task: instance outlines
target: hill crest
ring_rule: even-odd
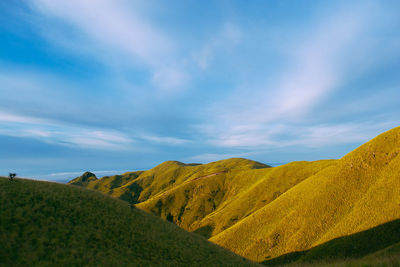
[[[304,251],[334,239],[369,229],[400,218],[398,197],[400,193],[400,126],[378,136],[338,160],[303,161],[293,162],[273,168],[250,160],[235,158],[195,166],[173,161],[163,163],[150,170],[138,173],[129,179],[125,177],[126,183],[114,188],[101,191],[114,196],[136,203],[137,207],[170,221],[189,231],[193,231],[208,238],[212,241],[241,255],[257,261],[263,261],[296,251]],[[110,178],[91,181],[85,187],[93,188],[111,179]],[[128,194],[136,196],[125,198]]]

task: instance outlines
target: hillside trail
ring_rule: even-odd
[[[167,194],[176,188],[183,185],[188,184],[192,182],[200,180],[214,176],[218,175],[219,174],[225,173],[228,171],[221,171],[219,172],[218,172],[210,174],[203,176],[198,177],[191,180],[186,180],[186,181],[171,188],[159,195],[158,196],[161,197]],[[157,195],[155,196],[156,198],[157,196]]]

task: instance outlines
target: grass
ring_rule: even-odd
[[[386,242],[391,234],[398,234],[393,228],[386,238],[376,239],[370,243],[366,240],[345,237],[400,219],[400,127],[382,134],[338,160],[326,160],[311,162],[294,162],[274,168],[246,159],[230,159],[202,165],[185,164],[174,161],[166,162],[148,171],[137,173],[131,178],[126,178],[130,173],[122,175],[121,185],[116,187],[111,186],[113,178],[107,177],[92,181],[83,185],[92,188],[97,188],[110,195],[136,203],[137,207],[170,221],[189,231],[193,231],[238,254],[258,262],[267,262],[285,255],[300,260],[318,260],[320,265],[335,259],[342,261],[331,264],[355,266],[364,262],[394,261],[398,258],[397,254],[377,255],[365,260],[357,253],[361,253],[363,247],[371,249],[382,246],[386,249]],[[340,248],[348,248],[349,254],[340,253]],[[106,189],[101,189],[100,184],[110,184]]]
[[[151,212],[165,219],[169,216],[176,224],[188,230],[202,234],[208,238],[217,234],[271,202],[294,185],[308,177],[314,173],[334,163],[334,161],[320,161],[316,162],[296,162],[279,167],[272,168],[229,170],[228,172],[209,177],[180,185],[166,194],[159,195],[137,205],[138,207]],[[282,177],[288,177],[283,182]],[[209,230],[204,232],[204,228]]]
[[[145,201],[159,194],[163,193],[184,183],[210,174],[232,170],[266,168],[270,166],[249,160],[236,158],[232,159],[219,161],[208,164],[186,164],[176,161],[168,161],[161,164],[152,169],[146,171],[130,172],[121,175],[107,176],[100,179],[94,178],[87,182],[86,175],[81,176],[69,182],[71,184],[82,186],[89,188],[98,190],[114,197],[123,199],[133,203],[137,203]]]
[[[400,218],[399,198],[400,192],[400,158],[398,154],[400,150],[400,128],[396,128],[381,135],[340,159],[337,163],[326,168],[297,184],[269,204],[209,240],[228,248],[237,253],[257,261],[263,261],[296,251],[303,251],[322,244],[333,239],[369,229],[378,225]]]
[[[395,259],[400,257],[400,220],[395,220],[361,232],[350,235],[337,238],[334,239],[305,251],[299,251],[283,255],[274,259],[263,262],[264,264],[273,266],[287,264],[292,262],[301,263],[315,263],[328,262],[333,259],[336,263],[340,262],[345,263],[354,262],[352,263],[373,262],[379,259]]]
[[[257,266],[251,262],[209,242],[205,239],[197,235],[189,233],[174,225],[142,211],[123,201],[118,200],[97,192],[79,187],[46,182],[17,179],[11,181],[5,178],[0,178],[0,266],[80,266],[84,265],[95,266],[186,266],[193,265],[202,266],[206,265],[215,266]]]

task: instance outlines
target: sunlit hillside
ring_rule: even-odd
[[[142,211],[123,201],[118,200],[97,192],[73,186],[28,180],[0,178],[0,266],[190,266],[194,265],[201,266],[207,265],[216,266],[253,266],[257,265],[218,246],[197,235],[189,233],[174,225]]]
[[[84,186],[88,188],[95,189],[112,196],[126,200],[132,203],[137,203],[152,199],[168,195],[181,186],[197,185],[200,181],[208,180],[221,177],[229,176],[242,170],[248,170],[269,168],[269,166],[250,160],[236,158],[205,164],[186,164],[176,161],[167,161],[147,171],[130,172],[120,175],[108,176],[98,179],[92,173],[86,173],[79,177],[69,182],[70,184]],[[252,181],[243,181],[244,184],[250,185]]]
[[[271,168],[236,170],[232,170],[229,172],[209,176],[191,183],[184,184],[164,194],[158,195],[144,202],[138,204],[138,207],[173,221],[180,226],[191,231],[195,231],[207,237],[212,236],[228,228],[236,223],[272,201],[294,185],[329,165],[334,161],[321,161],[319,162],[296,162],[279,167]],[[286,175],[288,178],[283,180]]]
[[[239,254],[258,261],[262,261],[292,252],[305,250],[336,238],[366,230],[371,228],[400,218],[400,128],[396,128],[381,135],[340,159],[337,163],[324,169],[293,187],[274,201],[264,207],[223,232],[211,238],[211,241],[224,246]]]
[[[400,128],[396,128],[377,137],[339,160],[324,160],[312,162],[294,162],[274,168],[245,159],[230,159],[202,165],[173,162],[166,162],[148,171],[130,173],[98,179],[90,175],[89,181],[85,175],[70,182],[80,184],[135,203],[139,208],[157,215],[176,224],[189,231],[193,231],[208,238],[212,241],[250,259],[265,263],[277,261],[288,262],[295,260],[309,261],[336,258],[361,258],[395,244],[395,241],[387,243],[378,240],[373,244],[366,244],[370,249],[351,250],[350,254],[332,252],[332,247],[343,246],[347,239],[335,243],[328,243],[335,239],[348,236],[380,226],[400,218],[400,133]],[[363,247],[357,243],[365,240],[351,238],[350,246]],[[394,231],[386,230],[385,235],[390,235]],[[289,254],[298,251],[302,253]]]

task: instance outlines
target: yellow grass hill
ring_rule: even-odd
[[[211,238],[211,241],[226,247],[239,254],[257,261],[262,261],[295,251],[303,251],[322,244],[333,239],[350,235],[393,221],[400,218],[400,128],[396,128],[379,136],[350,153],[330,166],[316,173],[299,183],[270,203],[223,232]]]
[[[128,201],[141,209],[154,214],[187,230],[207,237],[211,241],[249,259],[267,264],[279,264],[296,262],[356,259],[360,260],[399,254],[400,234],[398,230],[400,215],[400,126],[382,134],[338,160],[303,161],[272,167],[251,160],[234,158],[205,164],[186,164],[174,161],[165,162],[148,171],[130,172],[121,175],[109,176],[98,179],[86,174],[71,181],[70,183],[101,191],[106,194]]]

